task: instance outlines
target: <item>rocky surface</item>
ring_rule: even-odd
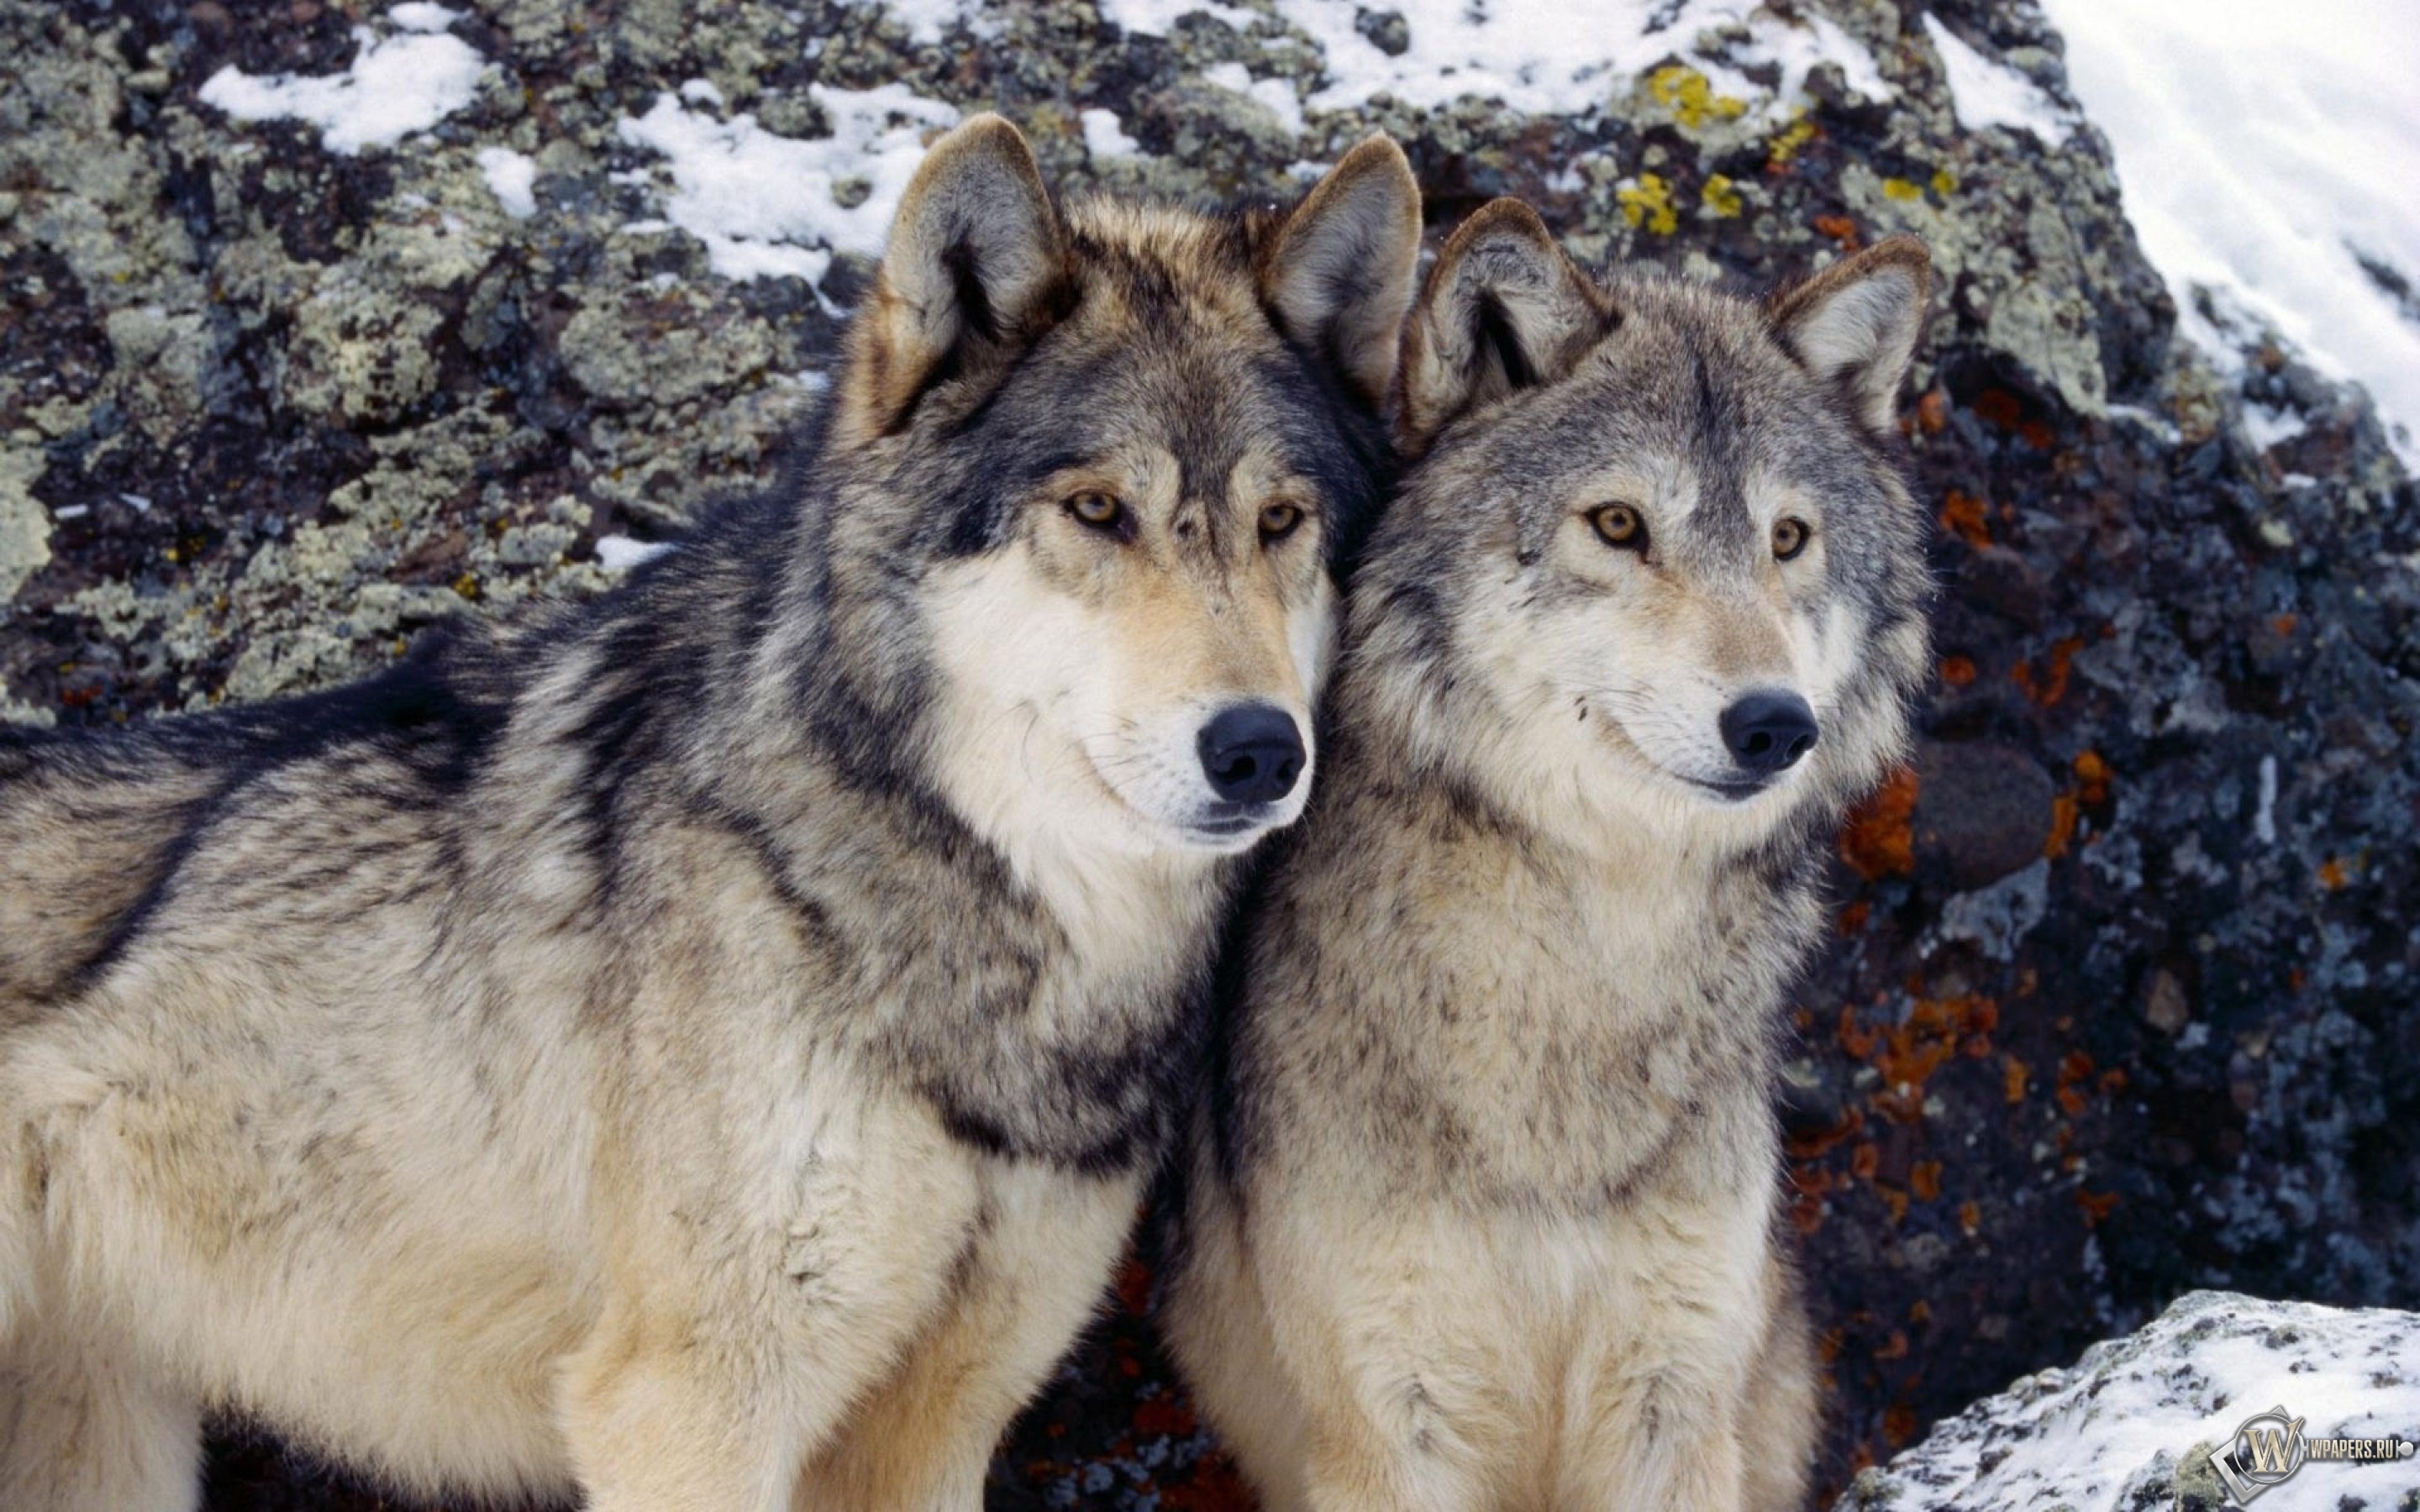
[[[434,619],[606,587],[627,543],[669,532],[713,491],[755,486],[815,393],[867,263],[844,224],[950,109],[1001,108],[1024,124],[1058,181],[1194,196],[1277,195],[1374,125],[1404,139],[1440,228],[1497,193],[1530,197],[1582,252],[1761,286],[1890,231],[1928,237],[1944,274],[1907,428],[1919,495],[1940,517],[1940,670],[1917,761],[1840,839],[1838,941],[1800,994],[1788,1106],[1792,1197],[1833,1381],[1831,1484],[1912,1443],[1932,1420],[2208,1286],[2359,1304],[2420,1299],[2420,922],[2412,912],[2420,816],[2420,515],[2366,406],[2273,345],[2229,379],[2174,337],[2176,310],[2129,233],[2102,143],[2068,105],[2058,42],[2028,0],[1807,0],[1712,28],[1683,0],[1638,8],[1674,24],[1550,109],[1331,95],[1347,45],[1419,58],[1411,21],[1373,5],[1350,42],[1304,29],[1314,0],[1251,0],[1209,13],[1128,0],[680,5],[675,0],[484,0],[469,9],[306,0],[0,0],[0,715],[84,725],[316,687],[380,666]],[[1097,1332],[1000,1458],[995,1506],[1241,1504],[1148,1337],[1149,1267],[1134,1267]],[[365,74],[365,53],[410,36],[451,38],[476,68],[417,130],[230,117],[213,78]],[[792,164],[835,163],[825,242],[701,237],[651,118]],[[212,1464],[213,1508],[381,1504],[234,1429]],[[1928,21],[2028,81],[2052,112],[2035,130],[1962,128]]]
[[[2306,1436],[2420,1442],[2420,1314],[2384,1309],[2347,1310],[2209,1291],[2190,1293],[2136,1334],[2093,1346],[2071,1368],[2042,1370],[1934,1427],[1921,1444],[1858,1476],[1838,1512],[2211,1512],[2233,1504],[2211,1458],[2237,1450],[2235,1432],[2246,1419],[2277,1408]],[[2420,1512],[2420,1458],[2357,1462],[2312,1461],[2257,1497],[2260,1512],[2338,1512],[2349,1507]]]

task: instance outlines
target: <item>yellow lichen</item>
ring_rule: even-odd
[[[1947,169],[1939,169],[1931,177],[1931,186],[1936,193],[1945,197],[1955,192],[1959,184],[1957,177]]]
[[[1885,198],[1897,201],[1914,201],[1921,199],[1923,192],[1919,186],[1909,180],[1897,177],[1887,177],[1883,180],[1882,189]]]
[[[1748,102],[1737,98],[1717,94],[1702,72],[1685,65],[1670,64],[1657,69],[1649,78],[1650,94],[1670,110],[1678,123],[1685,129],[1696,130],[1709,119],[1733,120],[1745,114]]]
[[[1768,162],[1776,165],[1787,164],[1816,136],[1818,130],[1814,123],[1801,116],[1775,136],[1768,146]]]
[[[1700,199],[1703,211],[1713,218],[1727,219],[1741,215],[1745,200],[1729,175],[1715,174],[1709,177],[1702,188]]]
[[[1643,227],[1654,235],[1670,235],[1678,229],[1678,218],[1668,181],[1655,173],[1641,173],[1635,184],[1618,188],[1617,197],[1627,223],[1634,227]]]

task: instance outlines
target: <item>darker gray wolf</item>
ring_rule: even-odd
[[[1398,148],[1365,142],[1293,208],[1221,217],[1112,201],[1055,202],[1015,129],[981,116],[939,141],[908,191],[808,463],[598,601],[529,621],[454,630],[382,678],[316,698],[108,733],[0,735],[0,1504],[13,1512],[162,1512],[194,1505],[201,1414],[230,1408],[411,1490],[510,1499],[583,1493],[591,1510],[975,1507],[993,1443],[1094,1306],[1164,1142],[1202,1032],[1204,979],[1238,856],[1299,813],[1319,761],[1309,718],[1331,658],[1334,558],[1374,501],[1388,450],[1379,422],[1418,252],[1418,193]]]

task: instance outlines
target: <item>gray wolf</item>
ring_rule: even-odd
[[[1204,1409],[1272,1512],[1492,1508],[1780,1509],[1802,1501],[1818,1405],[1806,1328],[1776,1236],[1778,1139],[1769,1103],[1779,1006],[1819,928],[1820,856],[1845,806],[1876,784],[1904,747],[1907,702],[1928,668],[1926,522],[1898,475],[1891,421],[1929,293],[1922,245],[1895,239],[1762,303],[1651,277],[1583,274],[1525,206],[1503,200],[1477,213],[1445,246],[1406,329],[1400,426],[1410,465],[1351,586],[1322,788],[1243,917],[1233,995],[1188,1164],[1164,1312],[1173,1348]]]
[[[1239,855],[1300,812],[1317,758],[1308,722],[1332,655],[1332,558],[1376,499],[1388,446],[1379,420],[1418,255],[1418,192],[1398,148],[1373,138],[1292,208],[1219,217],[1110,201],[1056,204],[1015,129],[981,116],[939,141],[909,189],[807,463],[600,600],[523,624],[456,630],[381,679],[312,699],[89,737],[12,733],[0,741],[0,1504],[14,1512],[154,1512],[193,1506],[201,1414],[230,1408],[411,1491],[507,1499],[582,1493],[593,1511],[975,1506],[994,1440],[1086,1319],[1120,1251],[1202,1032],[1205,976]]]

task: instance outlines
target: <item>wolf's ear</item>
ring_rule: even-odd
[[[1383,406],[1392,379],[1401,324],[1412,292],[1421,228],[1419,191],[1404,152],[1389,137],[1373,134],[1348,152],[1280,224],[1267,243],[1258,270],[1262,291],[1289,335],[1324,356],[1374,411]]]
[[[951,131],[933,145],[903,194],[874,287],[851,332],[849,358],[836,423],[844,439],[864,441],[895,429],[932,383],[954,369],[970,344],[1009,342],[1032,336],[1058,307],[1068,277],[1064,232],[1028,143],[1015,127],[997,115],[981,114]]]
[[[1447,242],[1430,274],[1403,337],[1404,392],[1398,436],[1408,455],[1419,455],[1453,417],[1521,389],[1566,378],[1579,361],[1619,320],[1610,299],[1565,255],[1535,211],[1520,200],[1495,199],[1469,217]]]
[[[1768,303],[1768,314],[1780,339],[1805,367],[1820,378],[1839,383],[1856,418],[1874,430],[1887,430],[1895,421],[1898,394],[1923,325],[1931,285],[1930,253],[1922,240],[1898,235],[1834,265],[1805,283],[1776,294]]]

